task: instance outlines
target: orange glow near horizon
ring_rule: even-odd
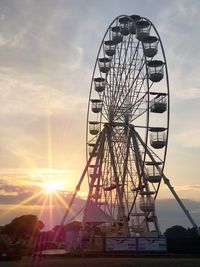
[[[68,173],[64,170],[59,170],[49,169],[45,169],[29,169],[31,178],[29,182],[27,179],[28,184],[32,185],[36,185],[38,189],[37,191],[33,192],[33,194],[20,202],[21,203],[14,204],[5,211],[1,213],[0,218],[2,218],[8,214],[13,212],[15,210],[19,209],[19,210],[27,205],[31,205],[33,208],[37,208],[39,210],[38,214],[38,218],[42,220],[44,224],[49,226],[51,230],[54,226],[54,217],[59,215],[61,220],[64,212],[68,207],[65,197],[65,193],[72,191],[71,188],[67,190],[66,183],[65,185],[64,179],[59,179]],[[59,178],[57,177],[59,173]],[[75,214],[70,214],[73,216]]]
[[[69,207],[66,202],[66,196],[74,191],[78,179],[76,171],[70,167],[69,167],[61,157],[61,163],[59,163],[60,155],[58,151],[54,151],[54,146],[59,147],[60,143],[56,144],[62,141],[62,138],[56,138],[53,134],[54,129],[52,126],[51,116],[49,112],[46,118],[46,143],[47,155],[45,159],[40,162],[34,156],[31,152],[26,150],[27,149],[20,148],[15,151],[18,156],[22,159],[22,162],[18,168],[4,169],[1,170],[9,177],[8,185],[12,183],[15,177],[15,185],[17,189],[13,188],[13,194],[16,198],[13,198],[12,205],[5,210],[0,214],[0,218],[6,217],[6,216],[14,211],[21,210],[25,207],[31,205],[29,206],[35,208],[40,212],[37,212],[39,220],[42,216],[47,223],[53,228],[54,217],[57,212],[62,212]],[[9,190],[4,192],[2,188],[3,194],[9,194]],[[45,168],[41,168],[40,164],[45,164]],[[61,168],[56,169],[54,166],[61,166]],[[22,201],[22,198],[24,192],[24,198]],[[64,214],[60,214],[61,218]],[[22,189],[20,192],[20,186]]]
[[[1,213],[0,217],[2,217],[16,209],[20,208],[22,206],[27,204],[32,200],[33,200],[38,197],[42,195],[43,194],[43,190],[40,191],[25,199],[18,204],[15,204],[14,207],[12,207],[4,212],[2,213]]]
[[[33,179],[32,184],[34,184],[40,187],[46,191],[47,193],[55,190],[59,191],[73,191],[75,187],[76,184],[74,183],[75,177],[74,176],[75,171],[73,170],[60,169],[44,168],[35,168],[37,169],[33,169],[30,173],[30,177]],[[38,179],[39,177],[39,181],[37,181]]]
[[[51,116],[48,114],[46,122],[46,135],[47,149],[46,168],[41,168],[34,159],[34,155],[29,154],[26,150],[20,149],[17,150],[17,154],[23,159],[24,164],[21,165],[21,168],[3,170],[11,179],[15,176],[16,186],[22,187],[24,191],[21,192],[27,193],[26,198],[19,202],[18,201],[20,198],[20,192],[16,190],[15,194],[16,198],[16,204],[14,203],[6,210],[0,215],[2,218],[8,214],[14,211],[22,209],[26,206],[30,205],[32,207],[37,209],[38,218],[44,218],[44,224],[49,223],[48,224],[52,229],[54,221],[54,216],[58,216],[56,214],[68,208],[66,198],[70,192],[74,192],[75,187],[78,179],[76,171],[74,169],[68,168],[67,164],[60,164],[65,168],[57,169],[52,166],[56,165],[56,159],[57,153],[55,154],[53,150],[53,141],[56,142],[56,140],[53,140],[52,131]],[[63,214],[58,215],[62,218]],[[71,214],[72,216],[75,214]]]

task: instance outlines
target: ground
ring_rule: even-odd
[[[111,258],[60,258],[42,259],[42,261],[37,261],[33,263],[30,258],[24,258],[20,261],[16,262],[0,262],[0,267],[37,267],[35,266],[44,267],[67,267],[65,266],[74,267],[113,267],[170,267],[200,267],[200,258],[119,258],[113,257]]]

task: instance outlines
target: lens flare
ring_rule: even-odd
[[[61,181],[52,180],[44,182],[42,186],[44,189],[45,193],[49,194],[59,190],[62,190],[64,185],[63,186],[63,182]]]

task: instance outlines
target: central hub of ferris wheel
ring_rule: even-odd
[[[77,194],[85,177],[88,176],[88,194],[82,218],[83,230],[89,227],[91,236],[95,237],[95,227],[99,227],[104,235],[129,237],[134,236],[160,236],[160,229],[155,208],[155,203],[162,179],[169,188],[194,227],[197,226],[170,184],[163,172],[166,158],[169,124],[169,85],[166,59],[161,39],[156,28],[148,19],[135,15],[130,16],[122,15],[113,20],[106,32],[101,43],[95,64],[90,89],[87,120],[87,162],[78,184],[70,202],[61,224],[65,223]]]

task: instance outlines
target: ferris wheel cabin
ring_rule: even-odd
[[[131,20],[129,22],[128,27],[130,35],[131,34],[135,34],[136,32],[136,22],[142,19],[141,18],[141,17],[137,15],[132,15],[130,16]]]
[[[97,156],[97,152],[95,150],[94,152],[95,143],[90,143],[88,144],[89,150],[89,155],[91,156],[95,156],[93,157]]]
[[[89,130],[91,135],[97,135],[99,133],[100,129],[100,123],[97,121],[90,121],[89,124]]]
[[[167,104],[166,93],[161,93],[151,92],[150,95],[155,95],[155,96],[151,101],[150,105],[150,109],[152,113],[162,113],[166,111],[167,109]]]
[[[127,17],[123,17],[119,19],[120,29],[121,34],[124,36],[125,36],[129,35],[130,31],[129,33],[129,26],[128,28],[129,22],[129,18]]]
[[[143,37],[142,41],[144,45],[144,53],[146,57],[150,57],[151,58],[155,56],[157,54],[158,50],[158,38],[154,36],[149,36],[144,38]]]
[[[163,70],[164,63],[160,60],[153,60],[148,62],[148,69],[149,79],[153,82],[158,82],[162,80],[164,75]]]
[[[145,192],[140,192],[140,196],[139,205],[141,210],[146,213],[151,212],[155,210],[155,201],[153,197],[151,196],[156,193],[155,192],[147,191]]]
[[[104,78],[100,77],[96,78],[94,78],[95,90],[99,93],[103,92],[105,89],[106,82]]]
[[[105,54],[110,57],[113,57],[111,56],[115,55],[115,42],[111,40],[106,41],[104,42],[105,48]]]
[[[141,41],[145,38],[149,36],[150,30],[150,23],[147,21],[141,20],[143,21],[140,21],[136,22],[137,27],[136,30],[136,35],[137,39]]]
[[[100,72],[105,73],[109,72],[110,68],[110,64],[111,62],[109,58],[105,57],[103,58],[99,58],[99,66]]]
[[[100,113],[102,109],[102,100],[98,99],[91,99],[92,105],[92,111],[95,113]]]
[[[159,172],[158,171],[156,166],[159,166],[163,164],[163,162],[156,162],[148,161],[150,162],[145,162],[146,169],[147,171],[146,176],[146,180],[151,183],[159,183],[161,180],[161,176]]]
[[[121,30],[120,26],[114,26],[116,27],[112,27],[112,40],[115,45],[116,45],[122,42],[123,38],[122,33],[121,35]]]
[[[161,127],[152,127],[154,128],[150,128],[149,131],[151,132],[150,137],[150,143],[152,147],[156,149],[160,149],[164,147],[165,147],[166,143],[166,129]]]

